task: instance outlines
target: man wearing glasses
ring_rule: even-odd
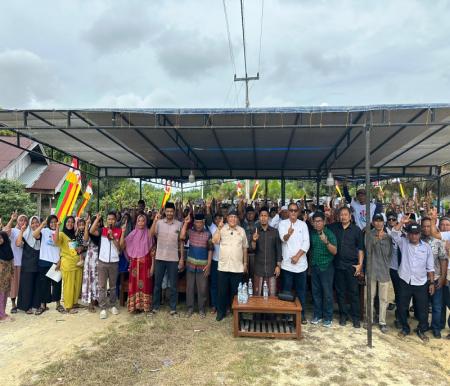
[[[333,307],[333,289],[334,267],[333,261],[337,251],[337,241],[334,233],[325,226],[325,214],[319,211],[315,211],[312,217],[313,229],[310,234],[311,246],[311,265],[312,287],[314,311],[313,319],[311,320],[311,324],[318,325],[323,319],[323,327],[332,327]]]
[[[298,219],[298,207],[295,203],[291,203],[288,207],[289,216],[288,219],[280,221],[278,230],[282,243],[282,255],[283,259],[281,265],[282,275],[282,290],[288,292],[294,287],[296,295],[299,299],[302,305],[302,324],[306,324],[304,306],[306,299],[306,284],[308,264],[306,254],[309,250],[310,244],[308,227],[304,221]]]

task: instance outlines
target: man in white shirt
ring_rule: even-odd
[[[218,264],[219,260],[220,244],[214,244],[214,251],[212,259],[211,269],[210,274],[210,289],[211,303],[212,309],[211,313],[215,313],[217,310],[218,283]],[[223,222],[223,217],[221,213],[215,213],[213,223],[209,227],[210,232],[213,236],[218,228],[219,223]]]
[[[281,266],[282,286],[283,292],[289,292],[294,285],[296,295],[299,299],[302,305],[302,324],[308,323],[305,317],[304,305],[306,300],[306,284],[308,264],[306,254],[310,248],[309,232],[306,223],[298,219],[298,214],[299,208],[295,203],[291,203],[288,207],[289,215],[288,219],[280,221],[278,229],[282,244],[282,254],[283,258]]]
[[[101,218],[101,214],[97,214],[89,233],[100,238],[100,243],[97,267],[98,273],[99,305],[101,309],[100,315],[100,319],[107,319],[107,306],[109,306],[112,314],[116,316],[119,312],[117,307],[116,284],[118,275],[119,255],[123,248],[120,244],[123,240],[122,233],[122,229],[114,226],[118,220],[115,212],[112,211],[107,214],[107,226],[99,229],[99,223]],[[109,297],[107,292],[108,284],[109,286]]]
[[[356,193],[356,199],[352,198],[349,193],[348,188],[346,183],[344,183],[343,189],[346,200],[350,203],[354,217],[355,223],[361,230],[364,230],[366,226],[366,190],[363,188],[358,189]],[[370,218],[372,219],[374,215],[376,210],[376,206],[374,203],[370,203]]]

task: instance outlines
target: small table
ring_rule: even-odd
[[[301,339],[301,315],[302,307],[297,297],[294,302],[282,301],[275,297],[270,297],[267,299],[261,296],[254,296],[249,298],[248,303],[244,304],[239,304],[237,300],[237,296],[235,296],[232,306],[233,312],[233,316],[234,336],[282,338],[288,338]],[[260,320],[253,318],[253,320],[240,320],[239,313],[268,314],[277,314],[294,315],[294,325],[285,320]]]

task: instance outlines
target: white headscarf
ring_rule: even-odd
[[[31,228],[31,224],[33,220],[33,219],[37,219],[39,223],[39,218],[36,216],[32,216],[29,220],[28,226],[23,235],[23,240],[32,248],[36,250],[40,250],[40,240],[36,240],[33,236],[32,234],[33,232]]]

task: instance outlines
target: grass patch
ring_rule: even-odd
[[[307,368],[306,375],[309,377],[317,378],[321,376],[321,373],[319,368],[316,364],[312,363],[306,364],[306,370]]]
[[[130,322],[124,325],[116,326],[105,334],[95,337],[90,348],[78,348],[72,357],[51,364],[36,373],[27,372],[22,381],[22,385],[102,385],[106,384],[123,385],[144,385],[151,384],[178,385],[187,383],[204,385],[229,384],[271,384],[277,376],[276,367],[282,358],[273,349],[270,341],[260,340],[232,339],[230,323],[218,323],[209,318],[202,320],[196,317],[189,319],[179,319],[160,314],[151,319],[140,316],[130,318]]]

